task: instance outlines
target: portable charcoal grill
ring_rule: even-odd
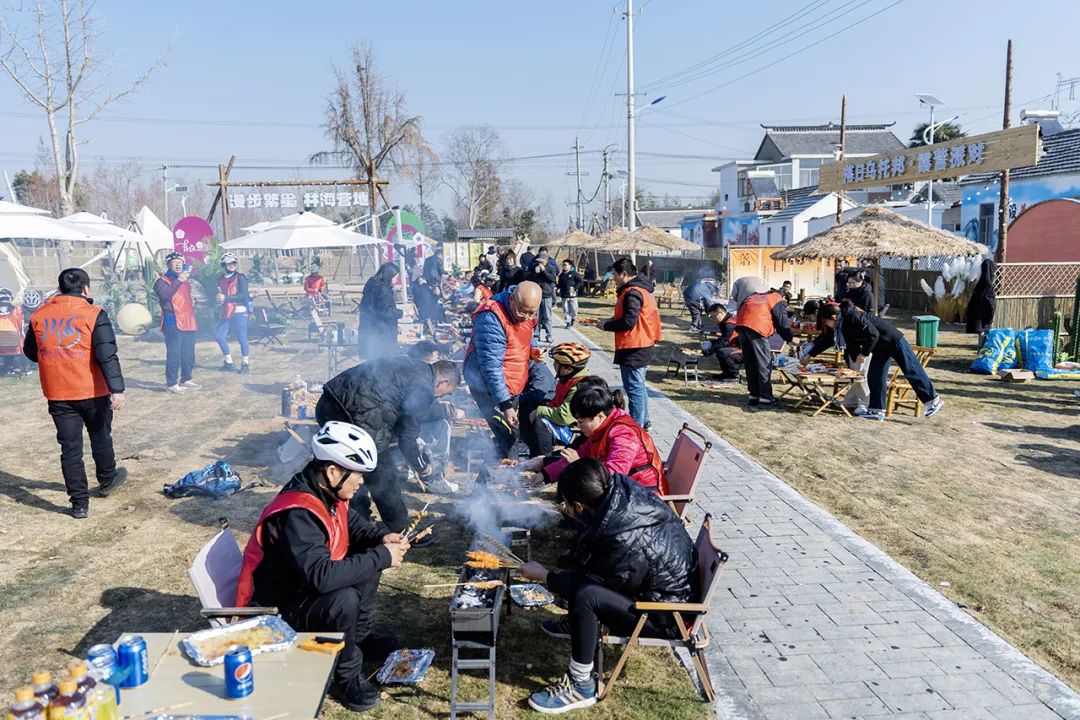
[[[479,713],[486,712],[491,720],[495,718],[495,694],[496,642],[501,612],[510,574],[509,569],[486,569],[472,568],[465,566],[459,576],[458,583],[474,581],[501,580],[504,584],[489,590],[480,590],[463,586],[457,588],[450,601],[449,608],[452,638],[451,693],[451,720],[455,720],[459,713]],[[488,697],[486,701],[461,701],[458,697],[458,673],[462,670],[488,671]],[[464,658],[462,650],[470,656]]]

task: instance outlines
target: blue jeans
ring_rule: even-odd
[[[552,326],[554,297],[543,297],[538,312],[538,322],[536,332],[538,338],[542,329],[549,339],[552,335]]]
[[[631,416],[642,428],[649,422],[648,399],[646,380],[647,367],[634,368],[623,365],[620,369],[623,387],[628,399],[628,411]]]
[[[230,349],[228,343],[228,335],[230,326],[234,331],[240,346],[242,357],[249,357],[248,328],[248,313],[234,313],[232,317],[220,320],[216,330],[215,337],[223,355],[230,356]]]
[[[191,380],[195,359],[195,331],[179,331],[175,324],[166,323],[163,327],[166,346],[166,385],[170,386]]]
[[[895,361],[900,370],[921,402],[927,403],[936,396],[933,385],[912,349],[906,340],[902,338],[891,350],[876,347],[868,365],[867,376],[869,388],[869,409],[883,411],[885,407],[888,375],[891,363]]]

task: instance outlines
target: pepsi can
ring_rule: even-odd
[[[127,688],[139,687],[149,679],[149,667],[146,641],[140,635],[126,635],[121,637],[117,647],[117,666],[122,671],[126,671],[126,676],[120,681],[120,687]]]
[[[237,645],[229,648],[224,657],[225,689],[227,698],[237,699],[252,695],[254,687],[252,655],[248,647]]]

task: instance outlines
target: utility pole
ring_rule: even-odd
[[[933,228],[933,214],[932,210],[933,206],[933,179],[931,178],[927,184],[927,224]],[[930,111],[929,146],[934,144],[935,125],[934,120],[934,104],[930,104]]]
[[[627,200],[626,223],[628,231],[633,231],[635,227],[635,212],[636,180],[635,145],[634,60],[633,27],[633,0],[627,0],[626,20],[627,24],[627,147],[628,158],[627,173]]]
[[[163,164],[161,167],[162,173],[162,184],[163,200],[164,204],[163,209],[164,216],[163,218],[165,226],[171,228],[169,213],[168,183],[167,166]]]
[[[604,220],[603,226],[605,231],[611,230],[610,197],[610,188],[609,184],[610,176],[608,169],[608,157],[611,145],[602,150],[603,168],[604,198],[604,212],[603,216]]]
[[[574,175],[576,179],[576,198],[575,202],[576,208],[576,229],[581,230],[583,226],[582,193],[581,188],[581,177],[589,173],[581,173],[580,162],[580,151],[582,148],[577,137],[575,137],[575,145],[571,147],[575,152],[576,171],[572,173],[566,173],[569,175]]]
[[[839,164],[843,165],[845,157],[846,110],[846,93],[842,97],[840,133]],[[837,193],[836,220],[838,226],[842,223],[843,197],[842,190]]]
[[[1010,172],[1007,167],[1001,175],[998,216],[998,244],[995,256],[997,264],[1004,263],[1006,257]],[[1003,129],[1008,129],[1011,125],[1010,117],[1011,111],[1011,84],[1013,67],[1012,42],[1009,38],[1007,48],[1004,107],[1003,118]]]

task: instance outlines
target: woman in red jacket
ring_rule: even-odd
[[[666,493],[666,480],[663,469],[663,461],[649,434],[636,423],[628,413],[616,405],[616,397],[601,378],[589,377],[579,382],[570,408],[581,432],[587,438],[577,449],[567,448],[554,460],[541,459],[543,482],[555,483],[568,464],[580,458],[592,458],[601,461],[609,472],[626,475],[644,487],[662,494]]]

